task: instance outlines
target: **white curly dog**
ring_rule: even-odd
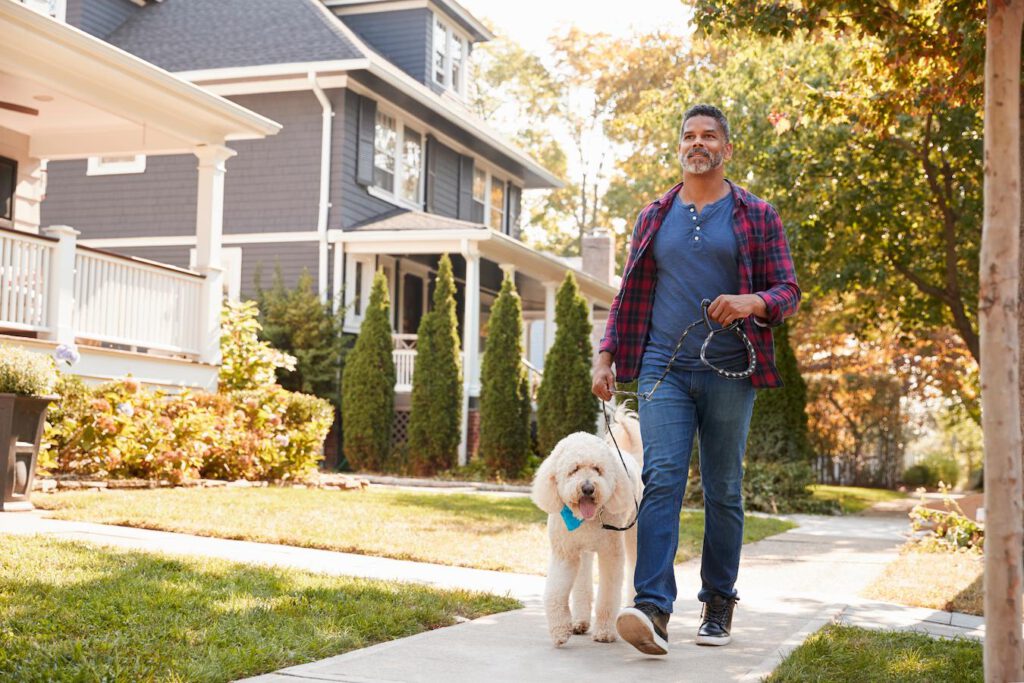
[[[609,436],[604,439],[582,432],[571,434],[560,441],[538,469],[533,482],[531,497],[537,506],[549,514],[550,561],[544,600],[550,635],[556,647],[565,644],[573,634],[584,634],[590,629],[593,598],[592,556],[597,553],[599,578],[593,638],[597,642],[611,642],[616,639],[615,622],[621,603],[624,574],[628,579],[628,601],[633,602],[633,572],[636,560],[636,526],[624,532],[601,528],[603,523],[623,528],[633,520],[641,493],[642,448],[636,415],[619,408],[611,430],[623,454],[621,460]]]

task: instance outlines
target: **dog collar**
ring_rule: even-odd
[[[565,524],[568,531],[571,532],[575,530],[581,526],[583,522],[575,517],[568,505],[564,505],[561,511],[561,516]]]

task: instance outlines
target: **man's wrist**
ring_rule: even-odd
[[[611,367],[614,359],[612,353],[608,351],[601,351],[598,356],[598,364],[608,367]]]

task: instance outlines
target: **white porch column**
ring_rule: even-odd
[[[547,353],[553,345],[555,337],[556,328],[555,319],[557,289],[561,283],[553,282],[543,282],[545,293],[544,341],[544,355],[546,358]]]
[[[42,229],[43,235],[59,239],[50,265],[47,321],[51,331],[45,337],[60,344],[74,345],[75,339],[75,331],[73,327],[75,258],[77,239],[80,232],[67,225],[58,225]]]
[[[477,243],[465,241],[461,250],[466,262],[464,298],[463,347],[464,356],[463,375],[464,379],[461,436],[458,455],[459,466],[468,464],[468,437],[469,401],[470,395],[480,396],[479,342],[480,312],[480,258]]]
[[[221,145],[198,146],[193,152],[198,159],[198,182],[196,236],[196,271],[205,276],[200,307],[201,315],[199,326],[201,361],[216,364],[220,362],[220,318],[223,295],[223,270],[221,256],[223,229],[223,210],[225,161],[236,154],[233,150]]]

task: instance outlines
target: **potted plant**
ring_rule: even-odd
[[[50,357],[6,344],[0,344],[0,511],[31,510],[30,495],[48,406],[56,397],[51,395],[57,379],[56,367]]]

